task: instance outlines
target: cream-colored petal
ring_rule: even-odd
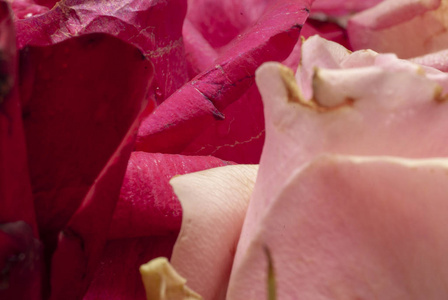
[[[257,173],[258,165],[236,165],[217,168],[175,177],[170,182],[181,203],[183,211],[183,217],[181,230],[173,251],[171,262],[178,272],[188,280],[189,286],[202,295],[204,299],[211,300],[225,299],[226,292],[232,264],[246,211]]]
[[[179,275],[174,268],[173,268],[165,257],[160,257],[152,260],[140,267],[140,271],[145,288],[147,297],[147,300],[202,300],[203,298],[186,286],[186,279]]]

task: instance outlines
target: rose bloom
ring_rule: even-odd
[[[448,293],[445,230],[446,151],[443,142],[447,133],[444,115],[448,85],[446,50],[446,1],[381,1],[271,0],[218,1],[214,0],[110,1],[82,0],[51,1],[14,0],[0,2],[0,294],[0,299],[201,299],[445,299]]]

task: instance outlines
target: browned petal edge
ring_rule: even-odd
[[[439,85],[437,85],[434,90],[434,92],[433,99],[438,103],[443,103],[447,101],[448,99],[448,95],[446,92],[444,95],[443,90],[443,88]]]
[[[352,106],[356,99],[351,98],[347,97],[343,103],[331,107],[322,105],[319,100],[313,97],[309,100],[305,100],[301,94],[296,82],[293,71],[289,68],[283,65],[279,65],[279,72],[280,76],[283,81],[287,94],[288,103],[296,103],[317,112],[322,113],[336,110],[344,107],[348,107]],[[314,70],[313,79],[313,84],[318,77],[319,69],[316,67]]]

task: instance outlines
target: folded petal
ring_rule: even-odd
[[[253,84],[255,69],[263,62],[273,60],[282,60],[286,58],[296,43],[300,30],[308,14],[309,1],[282,1],[277,3],[271,3],[257,21],[222,50],[221,54],[213,66],[198,75],[175,93],[151,115],[144,121],[140,129],[137,144],[137,150],[151,152],[180,153],[206,129],[225,118],[232,119],[232,115],[224,115],[223,110],[232,103],[238,100]],[[248,140],[253,136],[251,131],[243,141]],[[210,154],[201,152],[201,155]]]
[[[166,0],[162,1],[130,0],[101,1],[91,0],[86,1],[76,0],[59,1],[54,8],[45,14],[17,21],[18,41],[19,48],[29,45],[50,45],[68,38],[89,33],[101,32],[113,35],[138,47],[147,58],[151,60],[155,67],[154,82],[154,91],[148,94],[148,98],[155,102],[150,104],[150,109],[160,103],[186,82],[188,78],[184,47],[182,40],[182,25],[187,9],[185,0]]]
[[[314,13],[318,12],[320,13],[324,13],[328,15],[338,16],[352,13],[364,10],[374,6],[383,1],[384,0],[366,0],[362,1],[354,0],[315,0],[310,10]]]
[[[226,291],[235,252],[246,211],[258,169],[258,165],[237,165],[212,169],[173,178],[170,182],[176,194],[181,202],[183,211],[182,228],[175,245],[171,259],[172,265],[181,276],[186,278],[188,285],[206,299],[214,300],[225,299]]]
[[[354,50],[365,49],[372,49],[378,52],[392,52],[397,54],[401,58],[408,58],[422,55],[441,50],[446,48],[448,44],[448,35],[447,33],[448,23],[445,17],[448,6],[448,2],[443,0],[386,0],[374,7],[358,14],[349,20],[347,31],[348,31],[350,42]]]
[[[267,213],[263,216],[252,243],[238,268],[233,271],[227,297],[231,299],[266,299],[268,262],[264,249],[269,249],[274,270],[278,299],[443,299],[447,293],[448,275],[448,260],[445,255],[448,248],[448,230],[446,214],[448,207],[446,196],[448,192],[447,176],[448,164],[447,159],[404,159],[388,157],[362,157],[329,155],[319,157],[295,172],[269,206]]]

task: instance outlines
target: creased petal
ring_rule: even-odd
[[[281,1],[269,5],[260,19],[225,47],[213,67],[201,73],[175,93],[151,115],[144,121],[140,129],[137,144],[137,150],[151,152],[180,153],[207,128],[212,124],[225,118],[232,119],[231,113],[227,116],[223,114],[225,108],[239,99],[253,85],[255,69],[263,62],[273,60],[282,60],[287,57],[295,44],[299,35],[300,29],[308,14],[309,1]],[[251,132],[244,140],[248,140],[253,136]]]
[[[448,33],[447,35],[448,22],[445,17],[448,7],[448,1],[444,0],[387,0],[368,10],[361,12],[350,19],[347,28],[351,45],[355,50],[364,49],[372,49],[378,52],[390,52],[395,53],[401,58],[408,58],[423,55],[432,52],[438,51],[446,48],[448,44]]]
[[[174,248],[171,263],[181,276],[186,278],[190,287],[206,299],[214,300],[225,299],[226,289],[239,236],[258,169],[258,165],[237,165],[212,169],[175,177],[170,182],[176,194],[181,202],[183,211],[182,228]]]
[[[154,91],[148,94],[148,98],[156,103],[150,103],[150,108],[158,105],[188,80],[184,46],[182,40],[182,25],[187,9],[185,0],[166,0],[162,1],[132,0],[99,1],[93,0],[83,1],[77,0],[67,0],[58,2],[54,8],[48,13],[16,22],[18,34],[18,47],[22,48],[27,45],[49,45],[66,40],[68,38],[90,33],[96,33],[100,32],[113,35],[139,48],[145,56],[151,60],[155,67],[154,82]]]

